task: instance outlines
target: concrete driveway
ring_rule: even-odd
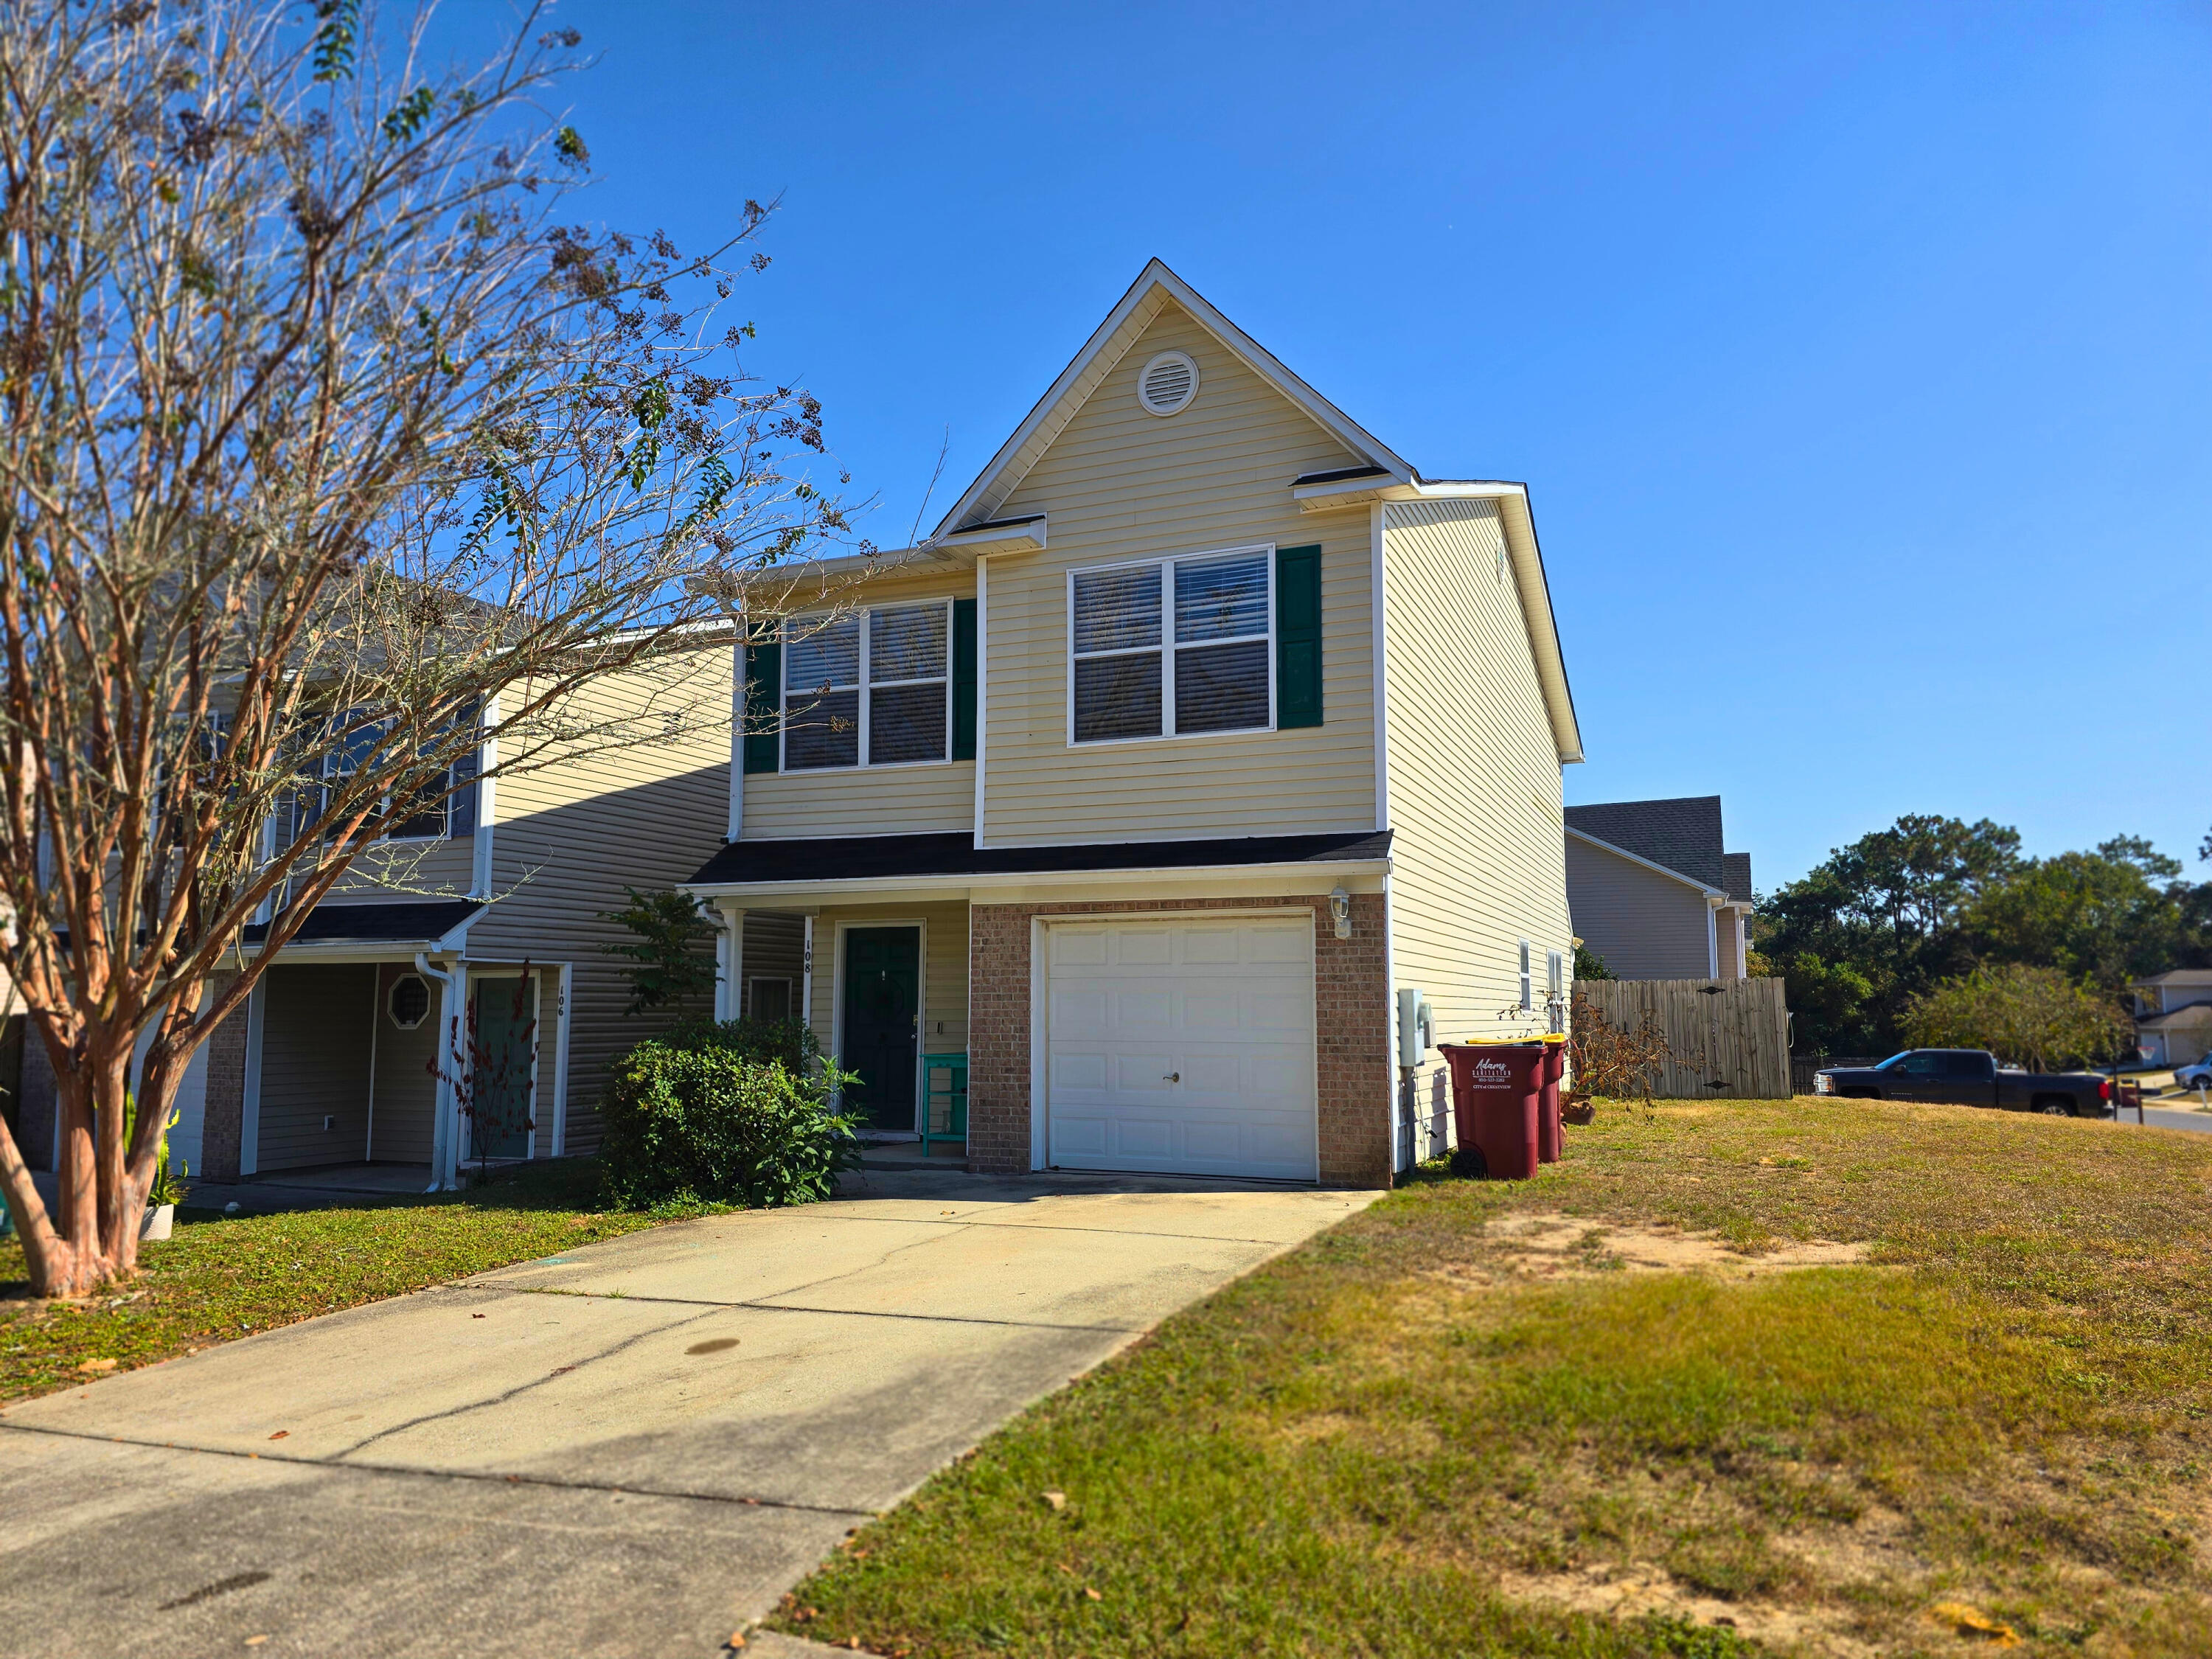
[[[1126,1179],[1002,1178],[870,1174],[854,1194],[822,1206],[684,1223],[310,1322],[7,1409],[0,1425],[0,1619],[13,1654],[87,1656],[151,1650],[200,1655],[708,1656],[822,1558],[848,1529],[887,1507],[1017,1410],[1106,1358],[1169,1314],[1364,1206],[1374,1194]]]

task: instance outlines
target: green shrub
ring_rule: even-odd
[[[834,1095],[850,1079],[820,1062],[812,1034],[795,1022],[738,1021],[722,1024],[695,1023],[638,1045],[616,1063],[604,1096],[601,1158],[611,1200],[626,1207],[643,1207],[679,1197],[763,1208],[811,1201],[830,1195],[838,1173],[860,1161],[855,1120],[834,1109]]]

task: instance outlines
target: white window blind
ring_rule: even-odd
[[[1267,728],[1272,722],[1272,561],[1266,549],[1079,572],[1071,578],[1071,687],[1073,739],[1078,743]]]
[[[799,618],[786,626],[784,769],[793,770],[856,766],[941,762],[949,755],[949,603],[880,609],[835,618]]]

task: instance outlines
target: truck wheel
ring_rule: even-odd
[[[2036,1101],[2033,1109],[2044,1115],[2071,1117],[2075,1115],[2073,1103],[2062,1097],[2042,1097]]]

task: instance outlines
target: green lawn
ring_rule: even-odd
[[[818,1639],[913,1656],[1362,1656],[2049,1653],[2132,1659],[2212,1653],[2212,1137],[1954,1109],[1808,1100],[1604,1109],[1595,1127],[1570,1132],[1569,1162],[1525,1184],[1420,1181],[1182,1316],[1137,1349],[1033,1410],[849,1543],[775,1622]]]
[[[599,1176],[592,1162],[566,1160],[531,1168],[482,1188],[441,1197],[274,1215],[226,1218],[212,1212],[181,1210],[172,1241],[143,1244],[140,1279],[114,1293],[80,1303],[30,1301],[20,1239],[0,1239],[0,1402],[40,1394],[112,1370],[149,1364],[246,1334],[655,1224],[673,1212],[601,1212],[593,1208]]]

